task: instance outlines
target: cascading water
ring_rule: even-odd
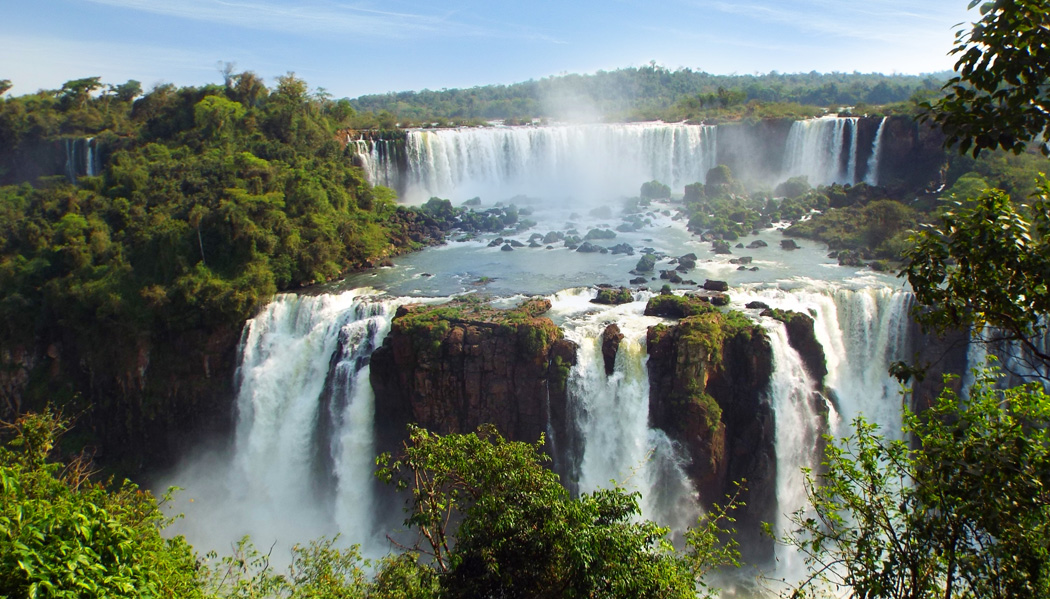
[[[340,532],[346,542],[362,543],[368,550],[376,527],[370,504],[374,449],[373,436],[373,399],[369,378],[369,357],[388,332],[393,310],[401,300],[376,298],[357,290],[337,295],[304,296],[280,295],[244,327],[238,382],[236,440],[229,456],[205,456],[191,462],[185,471],[172,477],[188,490],[183,494],[191,503],[179,506],[191,516],[175,527],[204,547],[222,549],[224,544],[250,533],[258,544],[279,541],[286,544]]]
[[[649,383],[646,365],[646,329],[662,319],[642,316],[649,294],[642,293],[639,301],[614,307],[598,307],[588,301],[595,295],[592,289],[582,289],[558,294],[552,300],[552,317],[566,318],[563,326],[567,338],[579,345],[578,360],[569,377],[569,392],[582,438],[579,490],[590,492],[616,483],[632,491],[640,491],[642,516],[668,526],[675,532],[681,532],[695,523],[700,510],[695,491],[682,466],[681,452],[663,432],[649,427]],[[616,323],[624,337],[620,344],[613,373],[606,375],[601,346],[602,331],[611,323]]]
[[[657,123],[468,128],[409,131],[406,140],[407,172],[396,174],[396,166],[370,152],[375,165],[370,181],[386,184],[401,190],[409,202],[421,202],[435,195],[459,200],[498,192],[503,199],[516,195],[605,199],[622,194],[626,190],[637,190],[641,183],[655,179],[680,190],[687,184],[705,181],[707,171],[716,165],[716,128],[711,126]]]
[[[834,397],[835,406],[845,426],[860,414],[877,424],[889,435],[900,435],[902,398],[899,384],[888,372],[890,365],[897,360],[910,359],[909,314],[913,296],[909,293],[884,287],[853,289],[837,288],[830,284],[814,284],[792,290],[766,289],[743,295],[739,301],[745,302],[758,299],[778,308],[792,310],[813,316],[816,338],[824,349],[828,371],[826,382]]]
[[[811,185],[850,184],[856,183],[856,164],[858,136],[858,117],[844,117],[831,116],[794,122],[789,132],[785,151],[783,167],[783,179],[798,176],[806,176]]]
[[[66,159],[64,166],[66,175],[71,183],[76,183],[76,179],[81,175],[94,176],[98,175],[97,152],[97,144],[94,137],[76,139],[68,138],[64,141]]]
[[[396,142],[380,139],[354,139],[348,136],[347,143],[353,145],[355,154],[369,182],[374,185],[380,185],[390,187],[397,187],[399,180],[399,167],[397,159]]]
[[[872,145],[871,154],[867,163],[867,169],[864,182],[870,185],[878,185],[878,170],[881,151],[882,137],[883,133],[888,117],[883,117],[877,129]]]
[[[805,506],[807,501],[802,468],[814,469],[821,462],[817,450],[823,417],[814,406],[816,388],[798,353],[790,344],[785,325],[771,319],[763,319],[763,323],[769,334],[773,351],[774,369],[769,391],[770,401],[773,407],[776,427],[775,437],[777,470],[776,489],[778,507],[776,529],[779,535],[790,530],[790,515]],[[791,581],[802,568],[801,557],[796,551],[778,546],[777,558],[779,570]]]

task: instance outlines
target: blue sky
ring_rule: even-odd
[[[138,79],[147,89],[162,81],[187,86],[221,82],[218,63],[235,62],[237,72],[251,69],[268,80],[292,70],[313,88],[323,87],[336,98],[391,91],[452,88],[521,81],[566,73],[583,73],[656,63],[672,69],[686,67],[718,74],[820,71],[923,73],[950,69],[955,25],[977,18],[975,11],[966,12],[967,0],[612,0],[507,2],[498,0],[401,1],[287,0],[4,0],[0,24],[0,79],[12,79],[14,95],[56,88],[69,79],[100,75],[109,84]]]

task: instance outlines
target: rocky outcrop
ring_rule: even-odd
[[[776,319],[785,324],[789,343],[798,353],[808,373],[813,381],[823,382],[828,373],[826,359],[823,347],[816,338],[813,318],[806,314],[776,309],[765,309],[760,315]]]
[[[724,501],[727,495],[735,492],[735,482],[746,481],[740,499],[746,504],[736,513],[738,536],[747,560],[753,562],[772,558],[772,542],[762,535],[760,523],[774,520],[776,513],[776,468],[773,414],[766,395],[773,369],[772,347],[764,330],[740,312],[724,313],[711,309],[683,319],[673,326],[661,325],[650,328],[647,335],[650,387],[650,422],[684,447],[691,461],[687,468],[705,506]]]
[[[618,325],[610,324],[603,332],[601,345],[605,372],[607,376],[611,376],[615,370],[616,357],[619,349],[620,343],[624,337]]]
[[[483,423],[492,423],[507,439],[534,442],[549,431],[553,434],[546,448],[554,455],[556,468],[570,471],[568,452],[576,443],[566,404],[566,387],[569,371],[575,360],[575,344],[562,338],[562,332],[544,314],[550,307],[549,300],[531,300],[514,310],[495,310],[475,301],[458,301],[442,305],[412,305],[399,308],[385,342],[371,357],[371,383],[375,393],[377,440],[380,451],[395,451],[405,436],[407,423],[414,423],[440,434],[472,432]]]

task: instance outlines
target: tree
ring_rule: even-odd
[[[66,422],[49,414],[27,415],[3,428],[8,440],[0,451],[0,596],[13,598],[38,597],[64,598],[129,596],[148,597],[201,597],[193,551],[183,538],[163,539],[160,531],[167,521],[152,496],[128,482],[112,491],[90,481],[84,460],[75,460],[64,466],[50,459],[58,435],[69,427]]]
[[[506,441],[491,427],[484,427],[474,434],[440,436],[412,427],[401,458],[379,457],[379,477],[409,492],[406,524],[420,533],[420,547],[438,573],[444,597],[695,597],[696,582],[712,567],[736,562],[735,544],[719,544],[720,524],[726,521],[725,512],[717,511],[687,535],[688,553],[677,553],[666,539],[667,530],[647,520],[638,520],[638,496],[618,488],[597,491],[572,500],[556,476],[542,465],[541,441],[535,445]]]
[[[914,235],[901,276],[906,276],[919,301],[915,313],[921,322],[939,329],[972,325],[975,330],[1020,343],[1035,360],[1036,370],[1050,366],[1050,356],[1036,340],[1045,333],[1050,297],[1046,282],[1050,274],[1048,204],[1050,185],[1043,179],[1028,205],[1016,206],[1002,191],[987,189],[976,198],[950,202],[941,214],[941,222]],[[969,32],[959,31],[953,53],[960,56],[955,68],[959,74],[945,85],[946,97],[926,107],[924,118],[938,124],[946,134],[946,144],[977,155],[984,149],[1004,148],[1020,154],[1029,141],[1039,139],[1043,155],[1050,154],[1045,142],[1050,141],[1050,97],[1046,94],[1050,80],[1050,3],[1046,0],[999,0],[981,5],[982,17]]]
[[[995,389],[996,373],[989,371],[979,377],[964,404],[947,386],[933,407],[921,416],[906,413],[904,432],[914,436],[914,443],[886,440],[874,426],[858,418],[854,434],[837,445],[830,442],[821,474],[807,473],[807,490],[812,508],[793,515],[794,528],[784,539],[803,553],[811,571],[795,591],[795,596],[805,596],[821,587],[849,588],[855,597],[924,599],[1038,597],[1050,594],[1050,424],[1050,397],[1038,386],[1017,387],[1003,391]]]
[[[912,246],[905,251],[905,264],[900,276],[907,277],[920,307],[914,314],[920,322],[939,331],[968,326],[979,332],[988,327],[987,333],[1019,343],[1045,366],[1050,365],[1050,358],[1038,341],[1046,332],[1045,316],[1050,310],[1050,183],[1044,179],[1030,205],[1016,206],[1005,192],[993,189],[986,190],[974,200],[952,200],[942,212],[940,225],[927,228],[912,236]]]
[[[932,104],[926,103],[923,118],[939,125],[947,136],[947,144],[957,146],[962,154],[971,149],[975,158],[982,150],[1000,147],[1018,153],[1024,151],[1029,141],[1041,139],[1040,148],[1044,155],[1050,155],[1050,98],[1050,0],[998,0],[991,2],[972,1],[968,4],[971,9],[979,4],[982,17],[969,31],[961,30],[956,34],[956,44],[951,53],[959,57],[954,69],[958,74],[944,85],[945,96]]]

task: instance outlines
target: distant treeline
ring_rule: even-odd
[[[603,71],[588,75],[566,74],[509,85],[492,85],[463,89],[393,93],[363,96],[350,101],[355,110],[391,114],[403,123],[441,123],[450,120],[559,118],[568,110],[585,107],[613,120],[635,120],[650,119],[681,120],[707,116],[747,105],[776,104],[787,117],[806,113],[799,107],[821,107],[836,110],[841,107],[880,106],[927,98],[938,93],[942,84],[951,74],[947,72],[924,75],[894,75],[851,73],[818,73],[742,75],[715,75],[686,68],[674,70],[651,64],[643,67]]]

